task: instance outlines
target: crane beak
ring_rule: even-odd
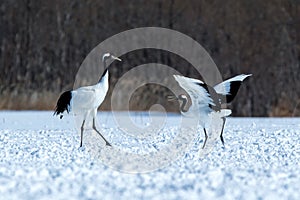
[[[170,101],[178,101],[178,98],[176,96],[172,95],[167,95],[167,100]]]
[[[123,61],[121,59],[117,57],[112,55],[112,57],[111,55],[112,59],[120,61]]]

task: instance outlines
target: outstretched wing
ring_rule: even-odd
[[[199,80],[178,75],[174,75],[175,80],[179,83],[180,87],[181,87],[187,92],[190,97],[192,101],[192,106],[197,106],[198,108],[202,107],[203,108],[210,106],[215,106],[215,104],[209,93],[208,89],[206,84]]]
[[[246,74],[243,74],[236,76],[218,84],[215,86],[214,87],[215,91],[219,94],[225,95],[227,100],[227,103],[230,103],[235,97],[238,91],[243,80],[252,75],[253,74],[244,75]]]

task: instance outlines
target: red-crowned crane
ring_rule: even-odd
[[[111,59],[121,61],[121,59],[109,53],[105,53],[102,58],[103,66],[104,64],[104,71],[97,84],[90,86],[81,87],[75,90],[65,91],[67,92],[62,93],[57,102],[56,108],[54,114],[55,115],[59,115],[62,119],[64,111],[70,112],[71,111],[76,115],[82,115],[83,119],[81,127],[81,136],[80,147],[82,147],[84,126],[88,116],[92,116],[93,122],[92,128],[102,137],[106,144],[106,145],[111,146],[111,145],[102,135],[97,129],[95,123],[98,108],[104,100],[108,90],[109,86],[109,74],[108,67],[106,67],[106,60]]]
[[[199,123],[203,128],[205,135],[205,140],[202,148],[204,148],[208,137],[206,130],[211,123],[210,119],[209,114],[213,112],[220,112],[221,118],[223,119],[223,123],[221,132],[220,137],[222,143],[224,146],[223,131],[226,119],[224,118],[232,113],[230,109],[221,109],[223,103],[224,104],[231,103],[235,97],[242,83],[247,77],[251,76],[251,74],[247,75],[241,74],[218,84],[216,86],[212,87],[199,80],[178,75],[174,75],[175,79],[182,88],[187,92],[191,99],[192,103],[189,109],[185,108],[188,101],[188,97],[183,94],[178,95],[178,97],[172,96],[168,96],[169,100],[177,100],[181,102],[180,110],[182,115],[190,117],[199,117]]]

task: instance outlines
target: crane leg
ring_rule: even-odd
[[[225,146],[224,143],[223,132],[225,124],[226,119],[227,118],[223,117],[223,123],[221,132],[220,137],[221,141],[223,145],[224,146]]]
[[[205,140],[202,148],[203,150],[205,146],[208,138],[208,136],[205,128],[203,129],[205,134]]]
[[[83,142],[83,137],[84,125],[85,121],[84,119],[81,127],[81,136],[80,147],[82,147],[82,142],[83,144],[82,140]]]
[[[95,118],[93,118],[93,128],[102,138],[105,142],[107,146],[111,146],[111,145],[102,135],[96,128],[95,123]]]

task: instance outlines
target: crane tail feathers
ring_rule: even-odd
[[[61,120],[63,116],[63,112],[66,111],[67,111],[68,114],[70,110],[70,104],[72,96],[72,92],[71,91],[67,91],[62,94],[61,95],[58,100],[57,103],[55,110],[54,115],[59,115],[60,113],[60,118]]]

